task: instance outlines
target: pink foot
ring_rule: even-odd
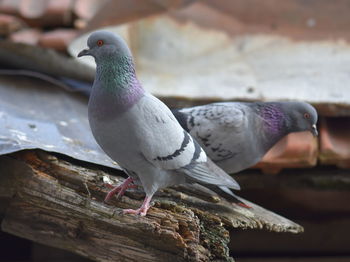
[[[146,196],[142,205],[139,209],[133,210],[135,209],[124,209],[123,212],[125,214],[133,214],[142,216],[146,216],[147,212],[150,207],[150,203],[152,196]]]
[[[238,205],[245,208],[249,209],[253,207],[250,206],[245,204],[246,203],[241,202],[236,204]]]
[[[127,189],[136,187],[136,185],[130,185],[133,181],[134,180],[130,177],[126,179],[121,185],[114,187],[108,184],[105,184],[109,186],[107,187],[111,187],[113,188],[107,195],[104,200],[106,202],[108,202],[117,192],[117,198],[119,198],[124,195],[124,194]]]

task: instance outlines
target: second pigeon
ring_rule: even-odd
[[[316,125],[318,116],[314,107],[307,103],[303,102],[225,102],[223,103],[215,103],[183,109],[173,110],[174,114],[184,129],[188,131],[198,142],[213,161],[224,170],[229,173],[235,173],[250,167],[259,162],[269,149],[279,141],[283,137],[292,132],[309,131],[316,137],[317,133]]]

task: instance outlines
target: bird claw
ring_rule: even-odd
[[[147,212],[148,211],[150,207],[150,203],[152,196],[146,196],[143,203],[140,208],[133,210],[135,209],[125,209],[123,210],[123,214],[133,214],[142,216],[146,216]]]
[[[116,197],[117,200],[119,200],[124,194],[126,190],[125,188],[125,190],[121,189],[116,189],[118,188],[111,190],[106,196],[104,200],[105,203],[108,203],[114,195],[118,192],[118,193]]]
[[[107,184],[109,188],[113,188],[106,196],[104,200],[105,203],[108,203],[111,198],[117,193],[117,199],[124,195],[125,191],[129,188],[131,188],[135,186],[136,185],[129,185],[132,183],[133,179],[129,177],[120,185],[116,187],[114,187],[109,184]]]
[[[131,214],[143,216],[146,216],[148,209],[142,208],[138,208],[140,209],[125,209],[123,210],[123,214]]]

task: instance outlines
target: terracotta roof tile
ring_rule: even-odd
[[[342,168],[350,168],[350,117],[330,117],[326,118],[322,118],[321,121],[322,124],[320,130],[320,153],[319,157],[321,164],[334,164]]]
[[[19,6],[19,12],[21,16],[27,19],[37,19],[44,15],[45,9],[46,11],[47,1],[45,0],[27,0],[25,1],[21,1],[20,5]]]
[[[77,17],[77,18],[74,22],[74,26],[81,29],[86,27],[89,20],[92,19],[95,14],[106,2],[106,0],[97,1],[95,0],[76,0],[74,6],[74,13]]]
[[[38,43],[39,38],[41,34],[41,30],[32,28],[27,28],[29,29],[24,29],[15,33],[11,34],[9,39],[15,42],[19,42],[23,43],[30,44],[34,45]]]
[[[144,1],[134,0],[130,0],[126,1],[122,0],[115,0],[113,1],[106,1],[106,3],[96,14],[93,18],[89,21],[87,31],[94,30],[100,27],[115,24],[113,25],[121,24],[133,21],[153,15],[157,14],[166,13],[167,11],[171,11],[182,8],[196,1],[197,0],[169,0],[165,1],[153,0]]]
[[[87,19],[87,20],[92,18],[96,12],[106,1],[104,0],[96,1],[98,0],[76,0],[74,6],[74,12],[78,17],[83,19]]]
[[[0,35],[7,35],[18,30],[24,26],[24,23],[18,18],[14,16],[10,15],[0,14]]]
[[[0,1],[0,12],[8,14],[18,15],[19,13],[19,6],[22,0],[4,0]]]
[[[254,167],[260,168],[264,173],[271,174],[275,174],[279,172],[284,168],[298,168],[311,167],[315,166],[317,162],[318,144],[317,139],[313,138],[312,134],[309,132],[299,132],[297,133],[292,133],[285,137],[280,141],[272,148],[270,149],[261,161]]]
[[[59,0],[61,1],[53,0],[49,0],[48,2],[48,6],[46,11],[46,15],[51,16],[53,20],[56,19],[56,23],[59,25],[72,25],[73,21],[73,11],[74,1],[72,0]]]
[[[8,14],[12,14],[20,17],[28,23],[29,25],[37,27],[64,26],[68,26],[73,24],[73,10],[74,0],[62,0],[58,1],[52,0],[18,0],[12,1],[4,0],[2,1],[0,0],[0,12]]]
[[[40,37],[39,41],[39,45],[43,46],[44,47],[51,48],[55,49],[59,51],[65,51],[72,38],[73,40],[77,33],[77,31],[73,29],[55,29],[57,30],[50,31],[42,34]]]

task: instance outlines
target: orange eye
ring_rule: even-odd
[[[101,40],[98,40],[97,42],[97,46],[99,46],[99,47],[103,45],[105,43]]]
[[[304,113],[304,118],[309,119],[310,118],[310,114],[308,113]]]

